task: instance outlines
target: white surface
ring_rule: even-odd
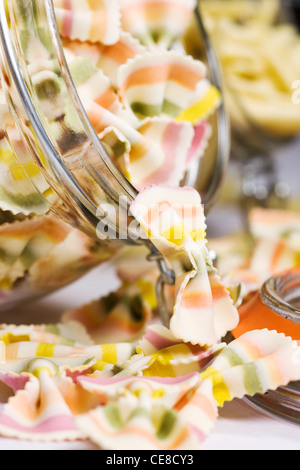
[[[258,412],[242,401],[237,400],[226,405],[220,412],[220,418],[214,430],[203,446],[205,450],[300,450],[300,427],[289,423],[270,418]],[[109,267],[94,270],[83,279],[68,287],[50,296],[32,304],[24,305],[13,311],[0,314],[0,322],[14,323],[18,324],[27,323],[46,323],[59,321],[61,314],[65,311],[97,298],[101,295],[115,289],[118,283]],[[8,439],[0,439],[0,450],[97,450],[90,442],[76,442],[53,444],[31,443]]]

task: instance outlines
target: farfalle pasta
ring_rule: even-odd
[[[122,342],[131,342],[136,340],[141,336],[152,319],[152,305],[151,301],[155,294],[153,280],[149,287],[151,292],[150,302],[148,301],[143,288],[146,284],[146,280],[142,283],[124,284],[118,291],[110,294],[98,300],[72,311],[64,313],[63,320],[74,320],[85,326],[90,335],[97,344],[111,341]]]
[[[280,2],[276,0],[263,0],[259,2],[247,1],[240,2],[233,0],[224,1],[214,0],[203,0],[200,5],[204,20],[219,59],[223,71],[225,100],[229,111],[234,129],[240,132],[249,132],[252,126],[257,127],[271,136],[279,138],[290,138],[299,134],[300,122],[298,107],[293,103],[292,97],[294,84],[300,72],[299,63],[300,40],[296,27],[291,23],[287,23],[284,13],[280,13]],[[191,35],[190,40],[194,42]]]
[[[223,406],[224,402],[233,400],[233,397],[240,398],[246,395],[253,396],[258,393],[264,394],[268,390],[276,390],[279,385],[285,386],[292,381],[296,381],[299,373],[299,361],[296,360],[298,346],[296,342],[275,331],[261,330],[247,333],[229,345],[216,359],[211,368],[208,368],[202,375],[203,379],[207,378],[213,382],[214,389],[213,390],[214,396],[220,407]]]
[[[221,343],[211,347],[203,347],[189,343],[185,343],[175,338],[167,328],[159,325],[153,325],[147,329],[146,335],[139,341],[137,350],[146,356],[150,356],[149,362],[146,368],[142,371],[144,376],[176,377],[187,375],[194,372],[199,372],[207,367],[226,345]]]
[[[65,38],[63,41],[64,48],[67,53],[69,51],[77,57],[87,57],[110,79],[111,83],[114,87],[117,87],[117,79],[119,67],[124,64],[130,59],[134,58],[136,55],[140,55],[144,53],[146,49],[128,33],[122,31],[120,38],[117,42],[111,45],[106,45],[98,43],[82,42],[78,40],[72,40]]]
[[[249,223],[251,232],[256,239],[263,238],[272,238],[276,240],[285,238],[292,243],[294,241],[300,246],[299,236],[300,232],[300,218],[297,212],[272,209],[267,210],[265,209],[255,208],[249,214]]]
[[[209,141],[212,135],[212,127],[208,121],[203,121],[195,126],[194,127],[194,137],[190,148],[188,154],[186,162],[186,167],[188,171],[194,163],[198,163],[200,159],[204,156],[206,150],[209,144]]]
[[[120,34],[120,14],[119,5],[117,0],[100,0],[96,2],[83,0],[73,0],[67,3],[62,0],[54,0],[55,13],[59,32],[62,37],[67,37],[71,39],[77,39],[84,41],[99,42],[108,45],[113,44],[118,41]]]
[[[279,0],[262,0],[258,3],[255,3],[251,0],[244,0],[241,2],[238,0],[228,0],[225,2],[222,0],[204,0],[203,2],[205,10],[213,17],[222,18],[227,17],[236,22],[257,21],[266,24],[271,24],[275,21],[278,14]]]
[[[119,102],[117,94],[114,91],[109,80],[99,68],[95,66],[89,58],[83,57],[75,57],[74,60],[69,59],[69,68],[78,93],[83,103],[90,101],[92,101],[98,104],[116,115],[121,109],[121,105]]]
[[[174,336],[186,342],[203,345],[213,345],[238,323],[238,315],[229,294],[211,263],[205,241],[206,231],[206,224],[200,197],[196,190],[189,188],[170,188],[162,186],[148,188],[138,196],[131,208],[133,214],[137,219],[149,237],[174,268],[175,276],[176,301],[170,326]]]
[[[20,341],[30,341],[42,343],[59,344],[68,346],[73,345],[71,346],[91,345],[93,343],[84,326],[78,322],[70,320],[71,321],[64,321],[59,324],[23,325],[10,325],[2,324],[0,328],[0,339],[5,345],[14,344]]]
[[[15,215],[22,213],[27,216],[33,213],[40,215],[46,214],[49,210],[49,204],[46,199],[46,195],[51,200],[55,201],[56,197],[46,181],[37,165],[29,155],[17,129],[12,127],[9,133],[5,133],[1,138],[0,147],[0,207],[2,211],[9,211]],[[21,158],[16,161],[16,155],[12,148],[12,145],[20,149]]]
[[[122,380],[108,379],[106,383],[100,381],[86,382],[84,377],[80,384],[89,389],[95,388],[109,394],[113,393],[113,389],[123,392],[124,396],[102,408],[98,408],[85,415],[78,417],[77,424],[84,434],[89,437],[101,447],[120,450],[125,449],[159,450],[166,449],[174,450],[195,449],[199,448],[198,437],[207,435],[211,429],[217,417],[217,410],[212,401],[211,408],[202,409],[206,399],[209,403],[211,396],[211,387],[203,387],[202,391],[197,390],[198,377],[192,375],[179,379],[162,380],[157,378],[147,379],[134,378]],[[184,404],[184,397],[189,393],[194,396]],[[176,402],[181,407],[180,411],[175,410]],[[201,414],[202,420],[197,422],[194,418],[198,418]],[[193,423],[197,424],[194,429]],[[117,397],[118,392],[114,392]]]
[[[129,172],[131,176],[131,181],[141,190],[149,185],[162,183],[174,186],[179,185],[185,174],[194,137],[194,131],[190,123],[186,122],[178,123],[172,120],[155,118],[149,118],[142,123],[138,130],[144,141],[144,152],[137,146],[133,147],[129,157],[130,161]],[[199,153],[197,157],[202,157]]]
[[[0,244],[3,255],[0,264],[0,283],[2,295],[2,300],[12,301],[14,294],[14,287],[21,281],[25,282],[32,295],[50,291],[63,286],[77,279],[82,273],[87,272],[97,265],[108,260],[114,251],[97,245],[90,238],[51,215],[46,215],[27,219],[15,220],[9,223],[5,223],[0,226]]]
[[[214,250],[218,259],[218,268],[221,272],[223,280],[227,287],[241,285],[243,293],[242,297],[245,298],[250,293],[257,292],[266,281],[274,275],[279,274],[280,272],[299,267],[300,238],[299,237],[299,215],[297,212],[272,209],[255,208],[251,210],[248,217],[249,229],[249,235],[246,246],[239,234],[216,240],[210,240],[209,245],[210,249]]]
[[[211,126],[205,120],[213,113],[220,102],[220,93],[207,81],[205,64],[182,53],[169,50],[167,45],[156,50],[140,43],[138,38],[133,38],[130,31],[121,29],[120,37],[111,44],[104,44],[100,41],[77,41],[69,34],[64,35],[63,44],[70,71],[82,102],[89,118],[109,154],[124,174],[139,191],[151,184],[169,184],[173,186],[179,185],[187,170],[203,156],[211,136]],[[162,7],[158,2],[138,1],[138,8],[155,9],[157,18],[173,6],[169,0]],[[191,17],[195,5],[192,1],[188,6],[179,0],[178,6],[190,14],[185,15]],[[121,6],[121,19],[125,19],[123,10],[129,11],[134,6],[132,2],[124,2]],[[115,136],[114,149],[109,146],[107,135]],[[116,155],[115,149],[122,143],[125,151],[120,155]],[[181,36],[187,27],[181,25]],[[139,76],[142,83],[136,81]]]
[[[274,332],[264,330],[248,333],[222,350],[210,367],[200,374],[194,373],[180,377],[171,378],[151,377],[127,377],[117,376],[103,379],[84,376],[79,377],[78,382],[89,392],[94,392],[108,398],[109,402],[106,406],[97,408],[77,418],[77,423],[82,432],[101,448],[116,449],[158,449],[176,450],[193,449],[201,449],[203,442],[212,430],[218,418],[218,407],[223,406],[224,402],[272,389],[276,389],[279,383],[284,383],[299,376],[299,363],[292,360],[299,349],[296,342]],[[161,433],[162,425],[167,417],[171,420],[167,433]],[[155,419],[155,410],[161,410],[160,419]],[[287,360],[289,367],[285,371],[283,365]]]
[[[80,355],[80,347],[90,347],[91,341],[82,326],[73,322],[55,325],[1,325],[1,337],[0,346],[1,350],[0,381],[12,390],[13,394],[1,408],[0,415],[0,432],[3,436],[36,441],[54,441],[80,438],[81,434],[75,424],[74,415],[79,412],[88,410],[101,402],[98,397],[91,397],[72,383],[72,379],[68,377],[68,373],[75,375],[91,369],[96,360],[88,355]],[[71,343],[78,348],[78,355],[69,358],[58,355],[54,358],[51,352],[56,347],[68,348]],[[45,341],[35,348],[36,340]]]
[[[228,401],[247,395],[261,393],[300,378],[299,361],[294,360],[299,354],[299,347],[295,341],[268,330],[249,332],[228,345],[221,344],[212,349],[196,348],[178,341],[169,330],[158,325],[150,327],[138,345],[90,345],[91,339],[85,332],[82,325],[71,322],[48,326],[16,326],[2,325],[2,337],[0,355],[0,380],[13,393],[0,410],[0,433],[4,436],[36,441],[58,441],[90,438],[100,448],[115,450],[126,449],[163,449],[170,450],[201,449],[206,437],[210,434],[218,418],[218,408]],[[184,374],[178,365],[197,363],[197,371]],[[50,341],[38,344],[40,355],[36,356],[36,342],[31,340],[38,338]],[[177,347],[175,362],[166,349]],[[166,367],[173,367],[173,374],[165,376]],[[66,345],[71,340],[77,347]],[[152,361],[158,359],[155,370]],[[65,355],[68,349],[74,353]]]
[[[166,184],[178,185],[183,177],[191,158],[200,159],[203,155],[201,144],[203,142],[205,147],[205,134],[201,137],[204,139],[197,148],[193,147],[195,136],[195,132],[192,126],[189,122],[176,122],[172,120],[162,119],[159,121],[153,118],[142,122],[138,128],[134,128],[126,121],[94,102],[89,101],[86,108],[90,119],[97,132],[101,137],[107,128],[115,128],[121,133],[120,137],[128,146],[127,168],[125,173],[131,182],[138,190],[142,190],[150,184],[154,184],[160,181]],[[114,155],[114,150],[110,149],[112,154]]]
[[[130,32],[133,36],[137,38],[144,44],[150,47],[154,45],[166,48],[170,47],[176,40],[180,39],[188,27],[192,18],[193,12],[196,7],[196,0],[120,0],[121,16],[121,22],[124,30]]]
[[[12,387],[14,383],[18,384],[15,396],[11,397],[8,403],[3,406],[0,413],[0,432],[3,436],[41,442],[69,440],[82,438],[82,434],[76,425],[74,415],[83,410],[87,410],[102,402],[96,396],[92,397],[80,388],[75,386],[62,370],[58,371],[49,360],[39,359],[31,363],[29,371],[18,377],[23,377],[23,384],[18,383],[17,378],[12,374],[0,374],[1,381]]]

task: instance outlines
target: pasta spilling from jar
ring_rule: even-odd
[[[169,327],[160,324],[155,287],[159,275],[157,264],[146,260],[147,249],[142,246],[114,250],[98,246],[76,230],[68,229],[49,216],[49,207],[30,197],[32,180],[28,176],[29,171],[42,194],[51,191],[34,161],[24,161],[16,167],[10,151],[8,135],[1,140],[0,163],[7,168],[1,175],[0,189],[7,188],[0,202],[3,213],[9,212],[13,222],[0,227],[0,241],[4,272],[10,261],[16,276],[8,269],[5,277],[12,283],[27,273],[44,286],[50,281],[44,273],[50,261],[55,278],[61,265],[63,278],[84,260],[85,265],[91,266],[114,256],[114,264],[121,284],[117,291],[64,314],[59,325],[0,325],[0,382],[11,390],[10,396],[0,409],[0,435],[41,442],[88,439],[103,449],[167,449],[171,450],[200,449],[217,422],[220,407],[233,399],[266,392],[300,379],[300,365],[292,359],[299,353],[299,343],[272,330],[251,331],[227,345],[226,334],[238,326],[239,316],[232,290],[224,283],[211,258],[207,242],[205,214],[200,196],[194,188],[180,187],[186,171],[203,157],[206,147],[214,136],[209,120],[221,102],[220,92],[209,82],[205,65],[182,51],[180,44],[193,18],[196,0],[100,0],[96,2],[54,0],[57,22],[70,72],[83,106],[101,142],[120,170],[140,192],[131,206],[131,212],[143,232],[159,251],[174,274],[175,284],[166,287],[170,320]],[[38,54],[40,62],[31,72],[36,91],[44,105],[42,111],[52,125],[57,126],[59,105],[64,99],[59,80],[48,62],[46,42],[42,33],[40,44],[31,44],[25,9],[21,13],[28,60]],[[16,190],[15,180],[24,186],[28,195],[26,212]],[[38,68],[41,64],[49,64],[47,71]],[[66,114],[63,118],[70,121],[74,116]],[[78,181],[83,176],[78,166]],[[25,164],[28,172],[21,172]]]

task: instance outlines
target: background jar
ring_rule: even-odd
[[[269,279],[263,286],[260,292],[252,294],[251,298],[240,308],[240,324],[232,333],[235,338],[239,337],[249,331],[259,329],[267,329],[271,331],[275,330],[279,333],[282,333],[300,343],[300,269],[296,268],[282,273]],[[252,398],[247,398],[251,403],[259,409],[270,415],[299,424],[300,424],[300,382],[294,382],[285,387],[281,387],[275,391],[269,392],[265,395],[258,395]],[[294,361],[300,361],[299,357],[295,355]]]
[[[299,74],[300,37],[296,13],[299,7],[299,0],[201,0],[204,21],[221,65],[224,87],[224,97],[231,121],[231,165],[226,186],[223,194],[224,200],[230,203],[239,201],[244,212],[256,205],[267,207],[284,208],[288,206],[299,210],[299,191],[298,182],[293,176],[293,171],[288,171],[289,167],[297,164],[297,149],[300,133],[300,118],[299,107],[294,100]]]

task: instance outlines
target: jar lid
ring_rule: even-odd
[[[261,290],[254,293],[246,303],[239,308],[240,322],[237,328],[231,332],[236,339],[250,330],[263,329],[275,330],[279,333],[283,333],[295,340],[300,341],[300,268],[296,268],[285,272],[268,280],[263,286]]]
[[[240,322],[237,328],[232,331],[233,338],[237,338],[250,331],[258,329],[264,329],[275,330],[288,336],[300,343],[300,268],[296,268],[282,273],[268,280],[259,291],[254,292],[246,303],[239,308]],[[300,382],[294,382],[285,387],[280,387],[278,390],[269,392],[264,395],[259,394],[253,397],[246,397],[245,400],[252,406],[264,414],[291,422],[300,425]]]

